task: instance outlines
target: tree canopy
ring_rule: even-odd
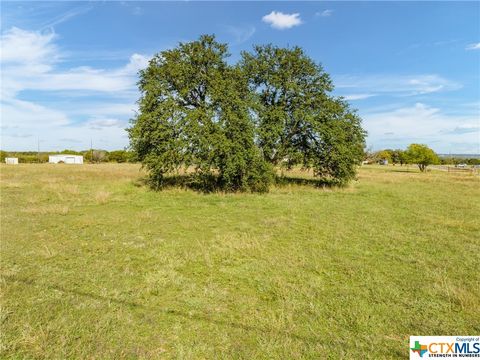
[[[410,144],[405,152],[409,163],[418,164],[420,171],[425,172],[428,165],[435,164],[439,164],[439,159],[436,153],[426,145],[420,144]]]
[[[390,162],[394,165],[398,164],[399,163],[402,165],[407,163],[406,155],[404,150],[398,149],[393,150],[391,149],[385,149],[379,151],[374,154],[374,157],[376,161],[381,160],[386,160]]]
[[[295,165],[300,165],[305,168],[313,168],[315,175],[345,182],[355,177],[355,167],[363,159],[364,141],[365,134],[361,126],[361,120],[342,99],[330,96],[333,86],[331,79],[321,66],[308,57],[300,47],[282,48],[271,45],[255,46],[253,53],[243,52],[240,65],[248,78],[251,92],[255,96],[253,109],[258,139],[258,144],[262,151],[265,159],[274,165],[284,165],[290,168]]]
[[[228,191],[266,191],[273,178],[273,167],[278,166],[312,168],[315,175],[342,184],[354,178],[356,166],[362,161],[365,133],[361,127],[361,120],[346,102],[329,94],[334,89],[329,75],[299,48],[281,48],[270,45],[255,47],[252,53],[243,52],[239,64],[228,64],[228,45],[217,42],[214,36],[203,35],[198,40],[180,44],[174,49],[163,51],[153,57],[148,67],[140,72],[139,90],[140,88],[139,112],[132,122],[129,132],[131,146],[137,157],[149,171],[151,180],[158,186],[164,185],[166,175],[178,172],[181,168],[193,169],[188,178],[203,189],[209,189],[213,181],[216,187]]]

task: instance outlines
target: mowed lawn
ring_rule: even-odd
[[[124,164],[75,165],[27,165],[1,166],[1,358],[14,359],[123,359],[180,358],[191,359],[291,359],[310,358],[381,359],[409,357],[409,335],[478,335],[480,328],[480,177],[434,171],[422,175],[413,168],[367,166],[359,169],[359,179],[346,189],[333,190],[293,184],[274,188],[267,194],[203,194],[177,188],[154,193],[138,181],[143,175],[138,165]]]

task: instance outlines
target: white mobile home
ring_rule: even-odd
[[[59,163],[72,164],[83,164],[83,156],[79,155],[61,154],[59,155],[49,155],[49,163],[53,163],[55,164]]]
[[[5,158],[5,163],[9,165],[14,165],[18,164],[18,158],[8,157]]]

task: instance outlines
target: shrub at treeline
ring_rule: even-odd
[[[135,160],[132,152],[124,150],[117,150],[109,152],[105,150],[87,150],[83,151],[65,150],[58,152],[40,152],[40,153],[32,151],[22,152],[8,152],[0,150],[0,161],[4,163],[5,157],[14,157],[18,158],[20,163],[47,163],[49,155],[62,154],[81,155],[84,157],[84,161],[97,163],[102,162],[118,162],[116,163],[131,162]]]
[[[196,41],[179,44],[176,48],[158,53],[140,74],[139,88],[141,93],[138,115],[133,119],[129,134],[132,148],[138,158],[148,170],[153,184],[159,188],[166,183],[166,175],[173,174],[183,168],[195,169],[187,175],[190,183],[206,191],[213,187],[226,191],[267,191],[274,178],[274,168],[300,166],[312,170],[317,177],[339,184],[344,184],[355,177],[356,165],[362,161],[365,135],[359,116],[340,98],[332,97],[333,84],[328,74],[299,48],[281,48],[270,45],[254,47],[253,53],[243,52],[240,61],[235,64],[227,63],[228,53],[227,45],[217,42],[214,36],[203,35]]]

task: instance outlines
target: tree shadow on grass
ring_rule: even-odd
[[[146,306],[137,302],[114,298],[101,295],[76,289],[70,289],[57,285],[51,284],[47,285],[43,284],[37,284],[34,280],[21,278],[14,275],[4,277],[7,282],[15,283],[19,283],[40,289],[48,289],[58,291],[67,294],[84,297],[96,300],[114,303],[119,305],[142,310],[153,313],[161,313],[166,315],[180,317],[192,321],[200,321],[223,326],[230,327],[246,331],[260,333],[268,333],[276,335],[286,336],[292,338],[308,343],[314,344],[323,343],[321,337],[301,335],[289,331],[266,328],[266,327],[248,325],[229,320],[217,319],[201,313],[193,314],[181,310],[169,308],[162,308]]]
[[[282,176],[275,176],[275,185],[279,186],[296,185],[305,185],[314,187],[319,188],[326,188],[341,187],[344,185],[335,180],[320,178],[306,178],[286,176],[284,175]]]
[[[156,191],[174,188],[190,189],[198,192],[209,193],[222,191],[221,185],[217,177],[213,175],[197,176],[193,176],[189,174],[178,174],[174,175],[170,175],[164,176],[160,182],[147,176],[136,179],[133,184],[138,187],[148,187],[151,189]]]
[[[392,168],[391,171],[393,172],[410,173],[418,173],[417,169],[412,167],[413,168]]]
[[[156,191],[166,189],[177,188],[188,189],[203,193],[211,193],[224,191],[218,177],[211,175],[199,177],[186,174],[180,174],[176,175],[169,175],[164,177],[161,183],[158,183],[146,176],[138,179],[133,182],[134,185],[138,187],[148,187]],[[292,185],[298,185],[309,186],[317,188],[332,188],[337,187],[342,188],[344,184],[331,179],[294,177],[282,175],[275,175],[272,185],[280,187]]]

